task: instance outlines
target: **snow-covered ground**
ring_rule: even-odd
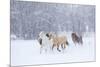
[[[78,43],[75,47],[74,43],[73,43],[70,35],[67,36],[69,42],[69,46],[64,51],[60,52],[57,51],[55,47],[54,50],[55,51],[51,51],[45,52],[45,51],[40,54],[40,45],[39,45],[37,40],[11,40],[11,65],[13,66],[26,65],[30,65],[45,64],[59,63],[63,63],[76,62],[80,62],[91,61],[95,61],[95,44],[96,46],[95,41],[95,34],[89,34],[89,36],[87,35],[86,34],[83,38],[83,45],[79,45]]]

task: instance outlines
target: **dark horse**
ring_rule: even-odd
[[[77,35],[75,32],[73,34],[72,32],[71,38],[72,36],[72,40],[75,44],[76,46],[76,43],[81,44],[83,44],[82,36]]]

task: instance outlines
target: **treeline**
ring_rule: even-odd
[[[84,32],[94,32],[95,30],[95,6],[93,5],[80,5],[68,4],[64,4],[44,3],[35,2],[19,1],[11,1],[11,7],[10,12],[11,10],[11,14],[10,17],[11,15],[10,21],[11,19],[11,24],[10,28],[11,30],[11,34],[13,34],[20,38],[27,39],[32,39],[37,38],[37,33],[38,35],[40,31],[52,31],[56,32],[60,31],[64,31],[71,32],[69,31]]]

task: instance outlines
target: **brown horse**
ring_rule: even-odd
[[[75,44],[76,46],[76,43],[81,44],[83,44],[82,36],[78,36],[75,32],[73,34],[72,32],[71,38],[72,36],[72,40]]]

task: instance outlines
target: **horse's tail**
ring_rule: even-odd
[[[66,45],[69,45],[68,41],[66,41]]]
[[[80,38],[80,43],[83,44],[83,40],[81,35]]]

